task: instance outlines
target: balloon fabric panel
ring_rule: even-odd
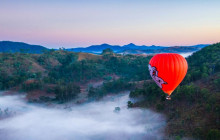
[[[170,95],[181,82],[184,78],[187,72],[188,67],[187,62],[185,59],[185,58],[178,54],[172,53],[162,53],[164,54],[159,54],[155,55],[150,61],[149,64],[148,68],[149,67],[150,74],[153,79],[162,90],[169,95]]]

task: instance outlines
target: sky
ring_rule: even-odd
[[[0,0],[0,40],[6,40],[24,42],[31,44],[42,45],[49,48],[58,48],[62,47],[66,48],[83,47],[106,43],[113,45],[123,45],[131,43],[134,43],[138,45],[156,45],[171,46],[184,45],[207,44],[215,43],[220,41],[220,0],[61,0]]]

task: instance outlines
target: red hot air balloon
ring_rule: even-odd
[[[185,58],[178,54],[172,53],[165,53],[161,54],[158,54],[153,57],[150,61],[148,66],[149,68],[150,74],[153,79],[160,88],[167,94],[168,94],[167,99],[171,100],[170,96],[175,89],[181,82],[184,78],[187,72],[188,67],[187,62],[185,59]]]

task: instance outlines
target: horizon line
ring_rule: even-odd
[[[42,45],[31,43],[20,41],[3,40],[2,40],[0,42],[9,42],[20,43],[24,43],[30,45],[35,45],[44,47],[50,49],[58,49],[62,48],[67,49],[82,48],[86,48],[88,47],[95,46],[106,45],[104,44],[112,46],[118,46],[122,47],[130,44],[134,44],[136,46],[144,46],[148,47],[153,46],[168,47],[177,47],[182,46],[186,47],[189,46],[204,45],[209,45],[214,44],[219,42],[217,42],[208,44],[206,43],[202,43],[190,45],[170,45],[172,46],[164,45],[153,45],[155,44],[151,45],[144,45],[146,44],[142,45],[137,45],[134,43],[130,43],[122,45],[118,45],[107,43],[95,44],[83,47],[80,46],[76,47],[67,47],[69,48],[63,47],[64,46],[54,48],[52,47],[47,47],[46,45]]]

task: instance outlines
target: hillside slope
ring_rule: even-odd
[[[143,88],[134,90],[130,93],[130,97],[134,98],[139,97],[143,97],[144,101],[137,102],[131,106],[136,107],[144,107],[151,108],[157,111],[167,114],[168,119],[166,133],[168,136],[185,137],[192,137],[202,139],[206,139],[215,140],[220,139],[220,120],[219,122],[220,114],[220,43],[217,43],[204,48],[201,50],[195,53],[187,59],[189,67],[188,72],[184,80],[180,86],[172,94],[172,101],[165,100],[165,95],[162,91],[154,82],[146,83]]]
[[[91,80],[105,80],[103,87],[94,89],[95,88],[89,88],[89,98],[105,96],[109,91],[113,92],[130,88],[130,83],[136,83],[133,81],[141,81],[141,86],[136,86],[137,88],[129,94],[131,98],[141,97],[144,100],[134,103],[129,102],[128,107],[142,107],[151,108],[157,111],[162,112],[167,115],[167,127],[166,132],[167,136],[186,137],[193,137],[201,139],[219,139],[220,97],[220,42],[204,48],[194,54],[187,59],[189,66],[188,72],[183,82],[173,93],[171,101],[165,101],[165,94],[151,81],[147,66],[151,56],[146,57],[131,55],[122,55],[113,53],[110,49],[106,49],[101,55],[97,55],[85,53],[77,53],[64,50],[48,50],[41,54],[19,53],[0,53],[0,90],[10,90],[23,91],[27,93],[29,98],[35,96],[31,101],[38,101],[45,102],[49,101],[64,102],[77,98],[80,93],[80,86]],[[115,81],[111,81],[112,75],[115,75],[121,79]],[[143,84],[143,80],[148,81]]]
[[[19,91],[23,91],[28,93],[28,95],[33,95],[38,98],[39,96],[51,97],[51,94],[56,97],[56,99],[63,102],[68,101],[77,97],[80,92],[80,86],[92,80],[102,80],[106,79],[107,82],[112,79],[112,75],[116,75],[116,77],[120,77],[127,82],[135,80],[141,80],[151,78],[147,72],[147,68],[145,64],[149,61],[150,57],[143,57],[130,55],[124,56],[116,54],[107,51],[101,55],[97,55],[86,53],[76,53],[63,50],[48,50],[41,54],[19,53],[0,53],[0,74],[2,75],[0,78],[0,90],[7,90],[9,89]],[[34,93],[39,93],[38,95]]]
[[[207,46],[207,44],[203,44],[190,46],[176,46],[172,47],[162,46],[154,46],[156,45],[148,46],[144,46],[146,45],[139,46],[132,43],[122,46],[116,45],[103,44],[99,45],[94,45],[84,48],[77,48],[65,49],[69,51],[79,52],[83,52],[99,54],[105,49],[109,48],[113,50],[116,53],[133,54],[139,54],[148,53],[146,54],[153,53],[180,53],[193,52],[197,51],[206,46]]]
[[[0,52],[13,52],[11,53],[18,52],[33,53],[41,53],[46,50],[48,49],[44,47],[39,45],[32,45],[21,42],[4,41],[0,41]]]
[[[108,48],[114,51],[114,53],[133,54],[143,54],[148,53],[146,54],[155,53],[180,53],[193,52],[197,51],[206,46],[208,45],[206,44],[202,44],[191,46],[176,46],[172,47],[162,46],[154,46],[156,45],[149,46],[141,45],[143,46],[136,45],[132,43],[122,46],[116,45],[103,44],[99,45],[94,45],[87,47],[83,48],[81,47],[77,48],[73,48],[65,49],[66,51],[77,52],[81,52],[97,54],[101,54],[103,50],[107,49]],[[28,53],[42,53],[46,50],[50,50],[48,48],[38,45],[32,45],[25,43],[21,42],[5,41],[0,41],[0,52],[8,52],[13,53],[17,52]]]

